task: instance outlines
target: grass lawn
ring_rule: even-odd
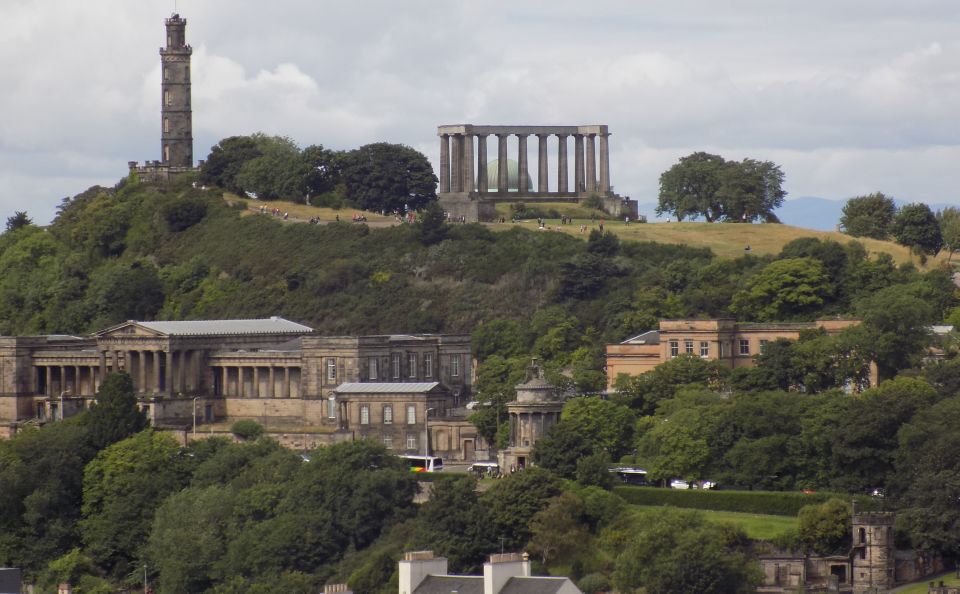
[[[765,515],[723,511],[697,510],[710,520],[717,522],[726,522],[738,526],[744,530],[749,538],[756,540],[770,540],[789,531],[797,528],[797,518],[788,516]],[[631,509],[640,511],[658,510],[659,506],[642,506],[630,505]]]
[[[928,578],[901,589],[896,589],[897,594],[926,594],[928,591],[928,585],[930,581],[938,583],[942,580],[946,586],[956,586],[960,585],[960,579],[957,579],[955,571],[951,571],[932,577]]]

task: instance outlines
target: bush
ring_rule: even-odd
[[[162,208],[162,214],[170,230],[176,232],[185,230],[198,223],[206,216],[207,210],[207,204],[200,199],[191,197],[185,197],[169,203]]]
[[[245,440],[254,440],[265,433],[264,427],[255,421],[248,419],[235,421],[231,427],[231,432],[236,436]]]
[[[610,582],[608,577],[600,573],[591,573],[580,579],[577,585],[584,594],[595,594],[599,592],[606,592],[610,590]]]
[[[802,507],[814,504],[819,505],[834,497],[849,498],[849,496],[823,492],[811,493],[791,492],[682,490],[647,487],[619,486],[614,488],[614,492],[632,505],[657,506],[669,505],[673,507],[773,515],[796,516]],[[852,496],[861,509],[869,509],[877,503],[867,496]]]

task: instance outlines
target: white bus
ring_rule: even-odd
[[[400,455],[399,457],[407,462],[409,467],[410,471],[419,473],[430,472],[439,472],[443,470],[443,463],[441,457],[420,455]]]

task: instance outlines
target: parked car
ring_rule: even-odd
[[[691,489],[690,485],[687,481],[680,479],[672,479],[670,482],[670,488],[675,489]]]

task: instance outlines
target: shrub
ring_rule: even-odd
[[[606,592],[610,590],[610,581],[606,575],[599,573],[592,573],[583,577],[577,584],[580,590],[585,594],[595,594],[599,592]]]
[[[265,432],[264,427],[255,421],[248,419],[243,419],[235,422],[231,427],[231,432],[236,436],[245,440],[252,440],[257,438]]]
[[[186,197],[169,203],[162,208],[162,214],[170,230],[176,232],[182,231],[187,229],[199,222],[206,216],[207,210],[207,204],[199,198]]]

